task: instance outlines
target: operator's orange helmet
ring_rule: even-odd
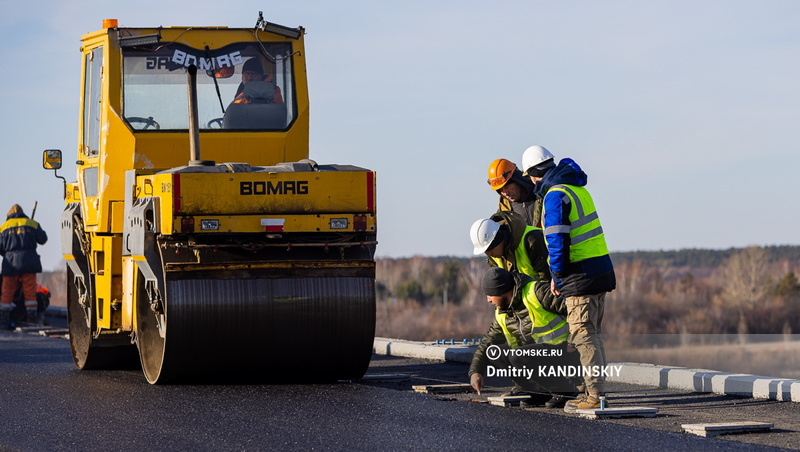
[[[488,166],[488,178],[487,182],[491,186],[492,190],[498,190],[508,183],[511,179],[514,172],[517,168],[515,164],[505,159],[496,159]]]

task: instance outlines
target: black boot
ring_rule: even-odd
[[[4,310],[0,310],[0,329],[7,329],[9,330],[14,329],[16,325],[12,326],[12,322],[10,316],[10,311]]]

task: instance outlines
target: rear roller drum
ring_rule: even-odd
[[[372,353],[375,319],[375,296],[374,277],[320,275],[301,278],[254,278],[251,272],[246,280],[234,272],[219,271],[201,275],[190,272],[167,272],[165,292],[162,299],[151,303],[153,291],[144,288],[144,278],[140,276],[137,304],[137,337],[143,370],[149,383],[207,380],[220,381],[307,382],[359,379],[366,372]]]

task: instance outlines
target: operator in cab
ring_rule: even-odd
[[[265,74],[263,66],[258,57],[254,57],[245,62],[242,68],[242,81],[238,88],[233,103],[283,103],[283,101],[280,89],[274,82],[271,74]],[[244,90],[247,83],[254,81],[261,82],[267,82],[273,86],[263,85],[274,92],[271,98],[268,95],[264,96],[257,95],[255,90]]]

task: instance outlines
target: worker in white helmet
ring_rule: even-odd
[[[556,166],[553,154],[542,146],[532,146],[525,150],[522,160],[525,173],[535,185],[535,194],[543,200],[542,220],[549,264],[552,277],[551,290],[554,295],[562,295],[565,299],[570,330],[569,343],[580,351],[582,365],[588,368],[606,366],[605,350],[601,334],[605,295],[616,287],[615,273],[608,251],[603,230],[593,199],[585,187],[589,178],[573,159],[563,158]],[[604,376],[584,375],[585,395],[579,399],[568,403],[564,410],[600,408],[600,396],[604,395]]]
[[[556,167],[554,155],[548,150],[542,146],[534,145],[525,150],[522,157],[522,170],[524,175],[530,178],[531,182],[535,183],[550,169]]]
[[[502,211],[496,213],[487,219],[480,219],[474,222],[470,230],[470,237],[475,255],[486,254],[489,267],[498,267],[528,275],[535,281],[549,282],[551,277],[547,263],[547,251],[542,230],[525,224],[523,218],[515,212],[509,211]]]

